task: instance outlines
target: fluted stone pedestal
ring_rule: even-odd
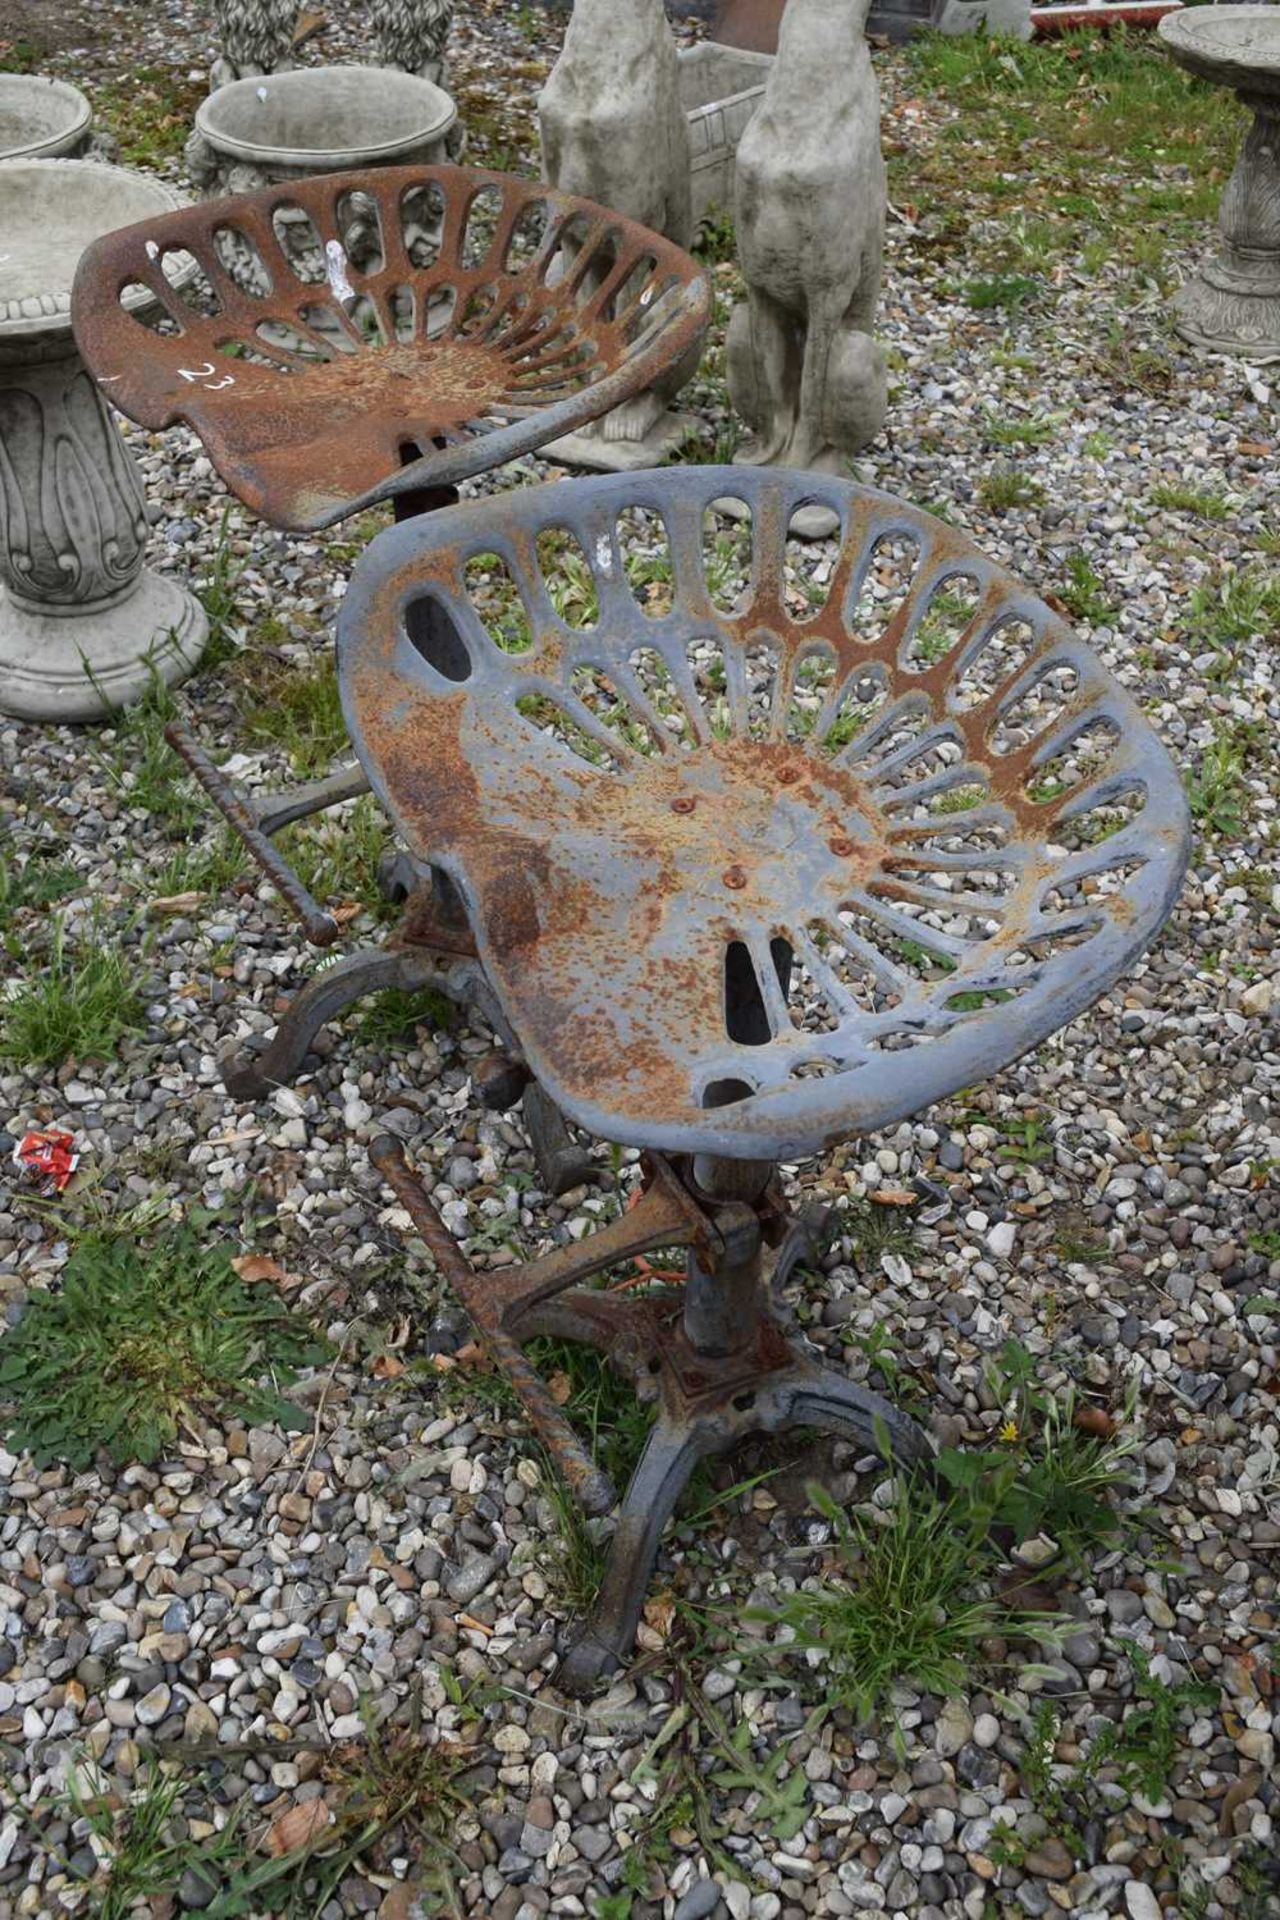
[[[1220,250],[1178,291],[1174,303],[1177,329],[1190,343],[1207,350],[1237,355],[1260,365],[1280,361],[1280,7],[1230,5],[1191,9],[1164,17],[1157,31],[1172,57],[1204,79],[1232,88],[1255,117],[1225,191],[1219,212]]]
[[[0,307],[0,712],[46,721],[91,721],[139,697],[157,676],[171,684],[193,670],[208,633],[199,603],[178,582],[144,568],[146,506],[138,471],[75,347],[70,320],[70,287],[81,251],[98,234],[178,205],[177,197],[156,182],[90,161],[10,163],[0,169],[0,224],[10,255]]]

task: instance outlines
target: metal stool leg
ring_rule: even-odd
[[[853,1438],[884,1457],[884,1440],[893,1459],[904,1465],[924,1464],[933,1458],[933,1448],[921,1425],[874,1391],[851,1381],[838,1372],[802,1359],[782,1390],[787,1397],[786,1418],[778,1424],[795,1427],[809,1426]]]
[[[574,1138],[561,1111],[538,1082],[531,1080],[524,1089],[521,1106],[540,1176],[547,1192],[558,1196],[587,1181],[598,1178],[601,1171]]]
[[[585,1697],[622,1664],[630,1652],[665,1524],[697,1462],[720,1445],[712,1431],[701,1424],[679,1425],[661,1417],[650,1435],[619,1512],[604,1579],[588,1625],[563,1660],[557,1674],[557,1686],[574,1697]]]
[[[237,1100],[258,1100],[276,1087],[292,1085],[319,1030],[361,997],[390,988],[412,991],[432,984],[439,976],[439,957],[406,949],[367,949],[348,956],[320,973],[295,995],[271,1039],[260,1053],[238,1045],[219,1062],[225,1089]]]

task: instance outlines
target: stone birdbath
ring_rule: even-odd
[[[93,115],[89,101],[80,90],[61,80],[32,74],[0,73],[0,161],[61,157],[81,151],[90,138]]]
[[[345,66],[293,69],[238,81],[214,91],[200,106],[186,152],[187,171],[201,197],[212,198],[331,173],[386,165],[433,164],[446,159],[446,138],[457,117],[451,96],[426,78],[392,69]]]
[[[1175,301],[1177,331],[1199,348],[1241,356],[1256,364],[1280,361],[1280,7],[1265,5],[1226,5],[1185,9],[1162,19],[1157,30],[1170,56],[1197,76],[1233,90],[1255,116],[1224,194],[1219,213],[1221,248],[1177,294]]]
[[[48,721],[90,721],[141,696],[156,675],[171,684],[193,670],[208,633],[204,613],[192,595],[171,578],[143,567],[147,522],[141,478],[74,343],[69,291],[84,248],[104,233],[182,204],[166,186],[124,170],[82,160],[12,161],[0,166],[0,712]],[[134,305],[152,305],[155,297],[139,285]]]

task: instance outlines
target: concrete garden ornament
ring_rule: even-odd
[[[447,138],[457,119],[451,98],[429,80],[414,74],[354,65],[299,68],[259,79],[246,78],[217,90],[201,103],[184,153],[188,174],[200,197],[210,199],[354,168],[444,161]]]
[[[1232,88],[1254,117],[1220,204],[1220,251],[1180,288],[1175,301],[1177,330],[1202,349],[1238,355],[1259,365],[1280,362],[1280,7],[1229,5],[1187,10],[1164,17],[1157,29],[1168,53],[1182,65],[1208,82]]]
[[[25,73],[0,73],[0,161],[85,156],[106,159],[116,158],[116,145],[109,135],[93,132],[93,109],[84,94],[70,83],[45,76]]]
[[[562,190],[596,201],[688,248],[693,238],[688,123],[682,102],[678,56],[661,0],[577,0],[559,60],[539,101],[544,178]],[[700,341],[651,387],[592,425],[553,443],[548,452],[569,464],[618,472],[653,465],[675,450],[697,423],[669,411],[669,403],[697,369]]]
[[[0,167],[0,228],[6,260],[0,306],[0,712],[57,722],[98,718],[144,694],[154,675],[171,682],[193,670],[208,627],[198,603],[172,577],[145,569],[146,509],[138,471],[74,343],[70,309],[71,285],[80,254],[101,233],[178,207],[178,197],[156,180],[90,161],[56,160],[10,161]],[[132,312],[155,304],[141,285],[123,289]]]
[[[735,212],[738,252],[748,298],[733,314],[726,345],[730,398],[753,432],[736,453],[741,462],[845,474],[849,457],[875,437],[887,412],[886,364],[872,333],[880,289],[886,184],[879,129],[879,92],[863,31],[869,0],[791,0],[783,17],[778,52],[759,110],[742,136],[736,163]],[[834,529],[829,512],[814,508],[795,528],[804,537],[821,537]]]
[[[262,76],[293,64],[290,57],[299,0],[213,0],[219,51],[211,69],[210,86],[213,91],[241,78]]]
[[[375,57],[378,64],[418,75],[445,89],[449,86],[446,52],[454,11],[454,0],[370,0],[369,16],[374,32]]]

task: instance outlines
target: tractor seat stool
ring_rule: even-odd
[[[1091,1004],[1138,957],[1173,907],[1188,854],[1188,816],[1179,776],[1136,705],[1054,613],[953,529],[887,495],[819,476],[764,469],[685,467],[512,491],[387,529],[361,557],[338,620],[338,663],[344,710],[358,758],[414,859],[445,871],[469,924],[479,965],[527,1070],[582,1130],[645,1151],[639,1203],[592,1235],[512,1270],[473,1272],[389,1135],[370,1150],[588,1514],[606,1513],[616,1499],[521,1349],[536,1334],[588,1341],[630,1374],[658,1415],[618,1518],[594,1615],[562,1661],[560,1685],[585,1693],[629,1652],[664,1524],[694,1464],[752,1432],[815,1425],[909,1460],[929,1455],[925,1433],[884,1400],[833,1371],[787,1325],[778,1292],[814,1223],[790,1212],[775,1167],[892,1124],[1009,1063]],[[582,1283],[651,1248],[686,1247],[685,1284],[618,1289]],[[796,510],[815,502],[839,515],[840,531],[802,581],[787,534]],[[543,568],[571,543],[590,577],[574,626],[556,610]],[[480,553],[503,566],[523,608],[523,627],[495,621],[467,566]],[[644,581],[624,530],[649,531]],[[740,580],[732,579],[733,538],[745,540]]]

